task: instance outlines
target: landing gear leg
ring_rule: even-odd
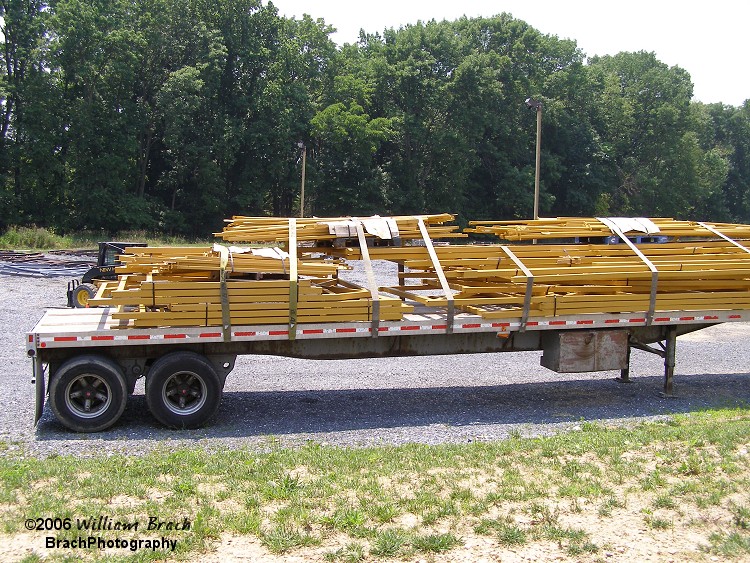
[[[630,376],[630,369],[631,347],[631,343],[629,339],[628,339],[626,355],[626,367],[621,370],[620,377],[614,379],[620,383],[631,383]]]
[[[665,371],[664,390],[662,394],[665,397],[674,397],[673,392],[673,381],[675,365],[676,349],[676,326],[671,326],[667,328],[664,350],[664,361]]]
[[[676,354],[677,326],[669,326],[664,328],[663,336],[664,342],[657,342],[658,348],[644,344],[635,339],[629,341],[628,358],[629,360],[630,347],[636,348],[659,356],[664,359],[664,373],[665,377],[663,391],[659,394],[663,397],[674,398],[673,389],[673,383]],[[629,381],[629,370],[622,370],[620,381]]]

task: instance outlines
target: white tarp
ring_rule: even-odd
[[[353,218],[350,220],[327,222],[323,223],[328,226],[329,233],[339,238],[355,238],[357,235],[357,226],[361,223],[365,231],[369,234],[384,240],[389,240],[400,235],[397,224],[395,220],[391,218],[385,218],[378,216],[373,216],[366,218]]]
[[[243,254],[250,253],[255,256],[266,258],[281,260],[288,260],[289,254],[277,247],[269,248],[255,248],[234,246],[230,246],[228,249],[230,257],[234,254]],[[216,244],[213,249],[216,251],[216,246],[221,246]]]
[[[333,222],[327,222],[323,223],[328,226],[329,233],[339,238],[355,238],[357,235],[357,222],[353,221],[337,221]]]
[[[646,234],[652,234],[659,233],[661,229],[649,219],[644,217],[610,217],[606,218],[596,218],[609,227],[613,225],[623,233],[634,232],[632,231],[639,232]]]

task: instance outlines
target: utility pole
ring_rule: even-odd
[[[299,217],[304,218],[305,187],[306,161],[306,146],[303,141],[299,141],[298,146],[302,151],[302,160],[301,181],[300,204],[300,208]]]
[[[542,102],[529,97],[525,102],[528,108],[536,110],[537,120],[536,148],[535,163],[535,175],[534,198],[533,217],[536,221],[539,217],[539,203],[540,181],[540,165],[541,133],[542,111]]]

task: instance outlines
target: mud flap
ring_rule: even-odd
[[[38,356],[33,356],[33,373],[35,385],[35,406],[34,425],[35,427],[42,415],[45,399],[46,390],[45,387],[45,374],[42,359]]]

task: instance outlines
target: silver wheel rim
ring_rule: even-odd
[[[88,419],[96,418],[106,411],[110,406],[112,402],[112,394],[110,386],[104,379],[97,375],[93,374],[81,374],[73,379],[68,385],[65,391],[65,404],[68,409],[79,418]]]
[[[206,384],[203,378],[195,372],[187,371],[182,371],[173,374],[167,379],[162,388],[162,401],[166,408],[173,413],[182,416],[191,415],[200,410],[204,405],[206,401]]]

